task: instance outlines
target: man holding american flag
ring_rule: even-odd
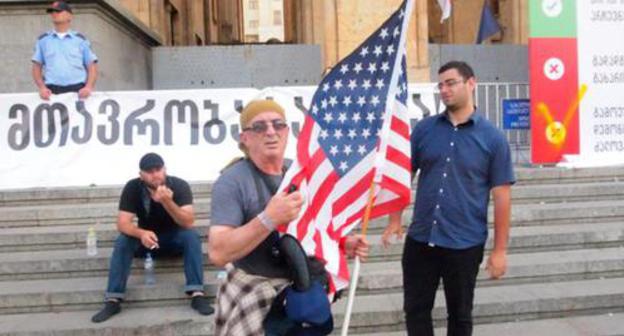
[[[215,335],[255,335],[259,330],[258,316],[265,314],[271,301],[284,286],[283,278],[264,275],[265,281],[249,278],[252,268],[245,260],[258,251],[275,233],[274,229],[298,238],[307,255],[322,261],[329,276],[329,296],[347,286],[350,276],[345,257],[357,254],[356,265],[368,252],[368,244],[362,235],[349,235],[363,221],[403,209],[410,201],[410,161],[409,122],[407,106],[406,42],[408,25],[413,3],[407,0],[369,38],[338,64],[322,80],[314,96],[298,140],[296,158],[282,179],[281,170],[286,164],[283,158],[287,129],[282,108],[273,103],[252,103],[241,113],[242,141],[248,160],[275,182],[282,182],[267,203],[248,196],[255,189],[251,173],[233,175],[225,171],[214,185],[211,226],[209,234],[209,253],[214,263],[221,265],[234,261],[237,266],[248,264],[244,275],[239,266],[229,272],[228,279],[218,292]],[[256,298],[251,301],[258,309],[234,306],[249,305],[249,300],[237,295],[240,291]],[[268,284],[258,291],[251,284]],[[241,162],[229,169],[244,169]],[[228,283],[238,283],[231,287],[238,290],[228,290]],[[294,185],[298,191],[287,194]],[[249,314],[252,309],[263,314]],[[245,318],[244,326],[237,322]]]
[[[246,157],[235,162],[224,170],[212,188],[211,221],[208,237],[209,256],[213,264],[222,267],[227,265],[228,275],[218,290],[216,306],[215,335],[265,335],[265,320],[276,297],[288,285],[291,271],[286,264],[277,262],[272,249],[280,238],[276,229],[297,217],[302,205],[302,197],[300,191],[289,192],[277,189],[289,164],[284,157],[289,128],[285,118],[285,112],[281,106],[272,100],[256,100],[249,103],[240,114],[240,125],[243,131],[240,138],[240,147]],[[357,254],[361,257],[367,257],[368,243],[360,236],[351,235],[343,241],[348,254]],[[298,327],[288,321],[281,310],[276,309],[270,319],[286,329]]]

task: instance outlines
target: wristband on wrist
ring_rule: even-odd
[[[267,230],[271,231],[275,230],[275,224],[271,218],[264,212],[266,211],[262,211],[261,213],[257,215],[257,217],[261,223]]]

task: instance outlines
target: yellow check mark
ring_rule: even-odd
[[[545,134],[547,141],[559,149],[562,147],[566,139],[568,126],[574,116],[574,113],[580,104],[587,91],[587,84],[581,84],[577,97],[572,102],[568,108],[564,117],[563,123],[554,119],[547,104],[540,102],[537,105],[537,110],[544,118],[547,125],[545,130]]]

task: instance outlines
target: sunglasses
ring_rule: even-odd
[[[283,120],[279,119],[275,119],[270,121],[257,121],[251,124],[251,126],[243,129],[243,131],[253,131],[254,133],[261,134],[267,132],[269,126],[269,122],[271,123],[274,130],[279,131],[286,129],[289,125]]]

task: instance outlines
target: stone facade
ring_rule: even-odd
[[[71,2],[75,10],[73,28],[87,35],[100,59],[100,74],[97,90],[136,90],[152,88],[152,46],[188,46],[226,44],[237,44],[244,40],[243,0],[75,0]],[[283,0],[284,42],[292,44],[311,44],[319,46],[321,54],[319,75],[326,71],[347,55],[378,27],[400,4],[402,0],[366,0],[350,1],[328,0]],[[435,60],[430,60],[429,45],[433,43],[474,44],[483,1],[453,0],[452,16],[442,24],[439,20],[440,10],[436,0],[414,1],[415,8],[409,29],[408,46],[408,74],[411,82],[426,82],[431,80],[430,69]],[[2,65],[0,75],[11,80],[0,81],[0,92],[26,92],[34,90],[30,73],[30,58],[37,36],[52,27],[44,9],[50,1],[32,0],[0,0],[0,24]],[[505,32],[490,39],[494,43],[527,44],[528,0],[489,0]],[[251,64],[258,60],[248,59]]]
[[[99,76],[96,86],[97,90],[142,90],[151,88],[151,47],[162,44],[159,37],[133,17],[122,10],[113,0],[92,0],[73,4],[74,14],[72,28],[84,34],[91,41],[93,49],[99,57]],[[0,81],[0,93],[29,92],[37,91],[31,76],[31,58],[37,37],[53,28],[49,16],[44,12],[48,2],[36,1],[12,1],[0,0],[0,35],[3,36],[0,51],[1,58],[0,75],[4,80]]]
[[[324,69],[328,69],[346,56],[363,41],[389,17],[401,4],[402,0],[367,0],[349,1],[327,0],[285,0],[286,18],[286,40],[301,43],[321,44]],[[427,3],[423,1],[414,1],[415,6],[409,29],[408,50],[408,75],[411,81],[429,81],[429,75],[427,21]]]
[[[243,16],[242,1],[236,0],[119,0],[124,7],[157,33],[162,38],[164,46],[187,46],[217,44],[224,44],[243,41]]]
[[[475,44],[484,1],[468,0],[454,0],[450,18],[440,24],[441,11],[436,0],[427,0],[428,5],[429,27],[429,35],[431,43],[458,44]],[[490,42],[497,44],[528,44],[528,0],[487,0],[493,12],[502,28],[503,32],[492,37]]]

